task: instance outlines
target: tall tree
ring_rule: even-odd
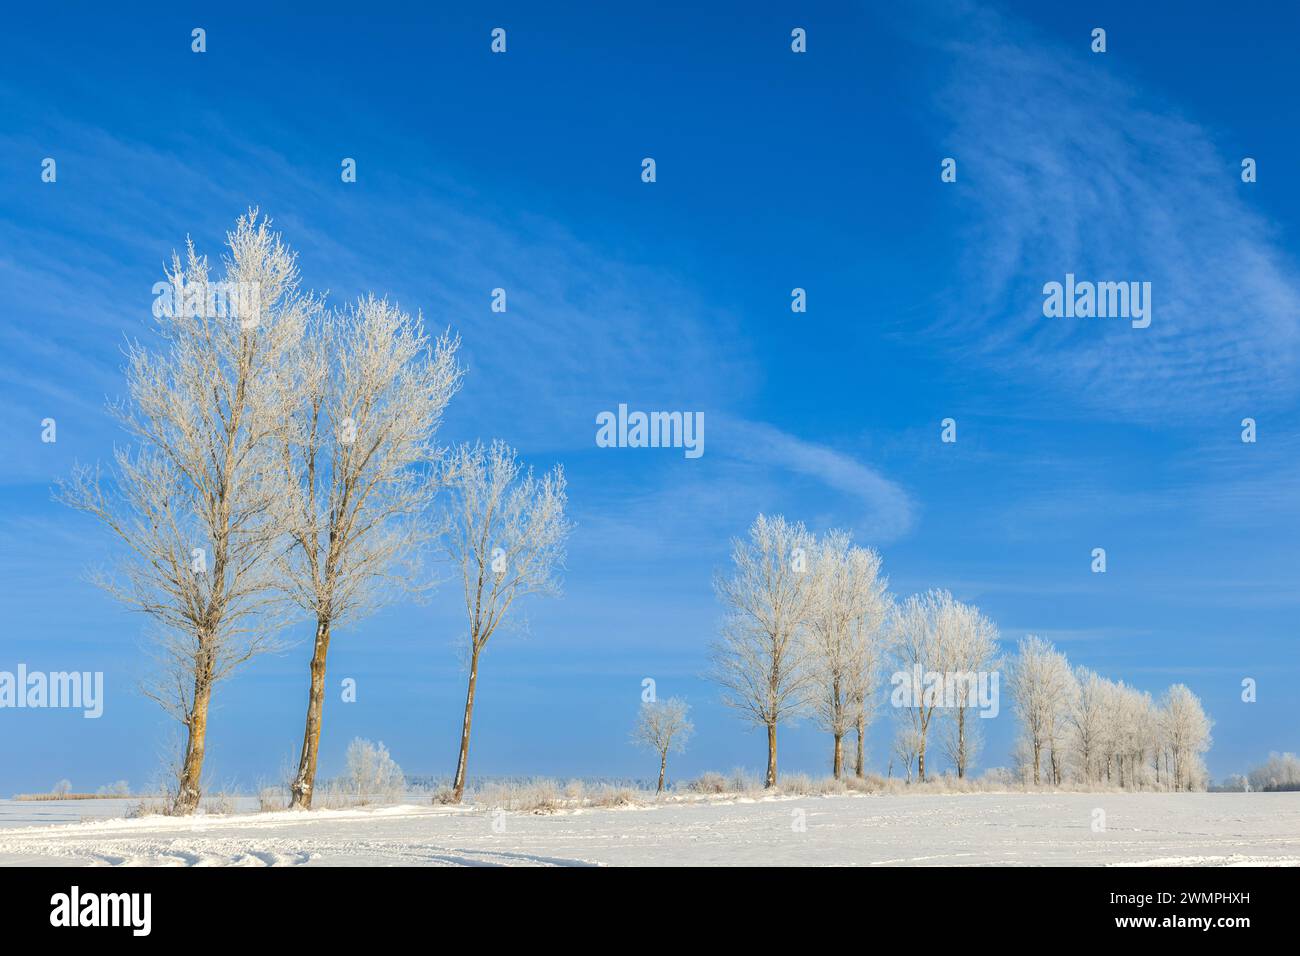
[[[814,591],[807,564],[815,542],[801,523],[790,524],[783,517],[759,515],[749,530],[748,540],[732,539],[733,574],[715,578],[715,590],[727,612],[720,640],[713,645],[711,678],[723,688],[722,702],[767,731],[768,757],[764,786],[771,788],[777,783],[777,724],[804,709],[811,682],[802,637]]]
[[[1161,729],[1173,758],[1173,789],[1178,790],[1192,790],[1197,782],[1200,756],[1211,744],[1210,732],[1212,723],[1204,711],[1199,699],[1186,685],[1176,684],[1169,688],[1163,697],[1159,714]]]
[[[933,589],[925,593],[908,598],[898,609],[894,619],[894,644],[900,665],[910,680],[918,673],[923,681],[926,674],[935,673],[945,676],[953,670],[950,662],[957,622],[959,605],[947,590]],[[913,742],[916,748],[917,777],[920,782],[926,780],[926,760],[931,724],[943,703],[942,692],[932,694],[928,688],[916,699],[912,699],[906,710],[915,732]]]
[[[1078,769],[1085,783],[1091,783],[1101,776],[1106,748],[1105,732],[1109,682],[1094,672],[1084,667],[1078,667],[1074,673],[1079,692],[1074,696],[1067,717],[1072,735]]]
[[[881,557],[873,550],[853,546],[849,533],[833,529],[816,546],[811,565],[811,597],[806,630],[811,680],[810,706],[819,723],[833,737],[832,768],[834,779],[840,779],[843,771],[843,737],[857,725],[859,729],[859,769],[861,765],[861,731],[865,729],[865,702],[875,648],[874,634],[879,630],[887,607],[886,582],[880,575]]]
[[[687,741],[695,729],[689,718],[689,704],[678,698],[670,698],[663,701],[650,701],[642,703],[632,734],[633,742],[656,753],[660,759],[657,793],[663,793],[665,785],[667,755],[670,751],[683,752]]]
[[[1010,681],[1012,695],[1030,750],[1033,784],[1040,784],[1043,751],[1050,751],[1057,734],[1058,722],[1063,714],[1073,678],[1068,661],[1049,642],[1030,634],[1020,641],[1018,654],[1010,667]]]
[[[276,646],[278,592],[273,558],[285,535],[275,504],[285,493],[285,482],[274,462],[275,441],[286,412],[286,357],[299,345],[307,321],[320,308],[314,297],[301,292],[294,254],[251,209],[228,235],[223,282],[210,281],[209,263],[188,243],[185,260],[174,254],[166,290],[154,310],[161,347],[155,351],[137,342],[127,347],[127,399],[112,410],[135,444],[116,451],[112,488],[102,486],[99,470],[79,466],[58,493],[61,500],[98,518],[123,541],[127,553],[118,576],[102,575],[99,582],[125,603],[147,614],[159,625],[161,676],[145,691],[185,725],[187,735],[179,766],[174,812],[190,814],[200,801],[210,701],[214,686],[251,658]]]
[[[445,335],[430,343],[420,320],[371,295],[340,313],[323,316],[312,326],[298,351],[293,392],[298,401],[287,420],[282,455],[288,492],[280,502],[293,544],[281,565],[284,584],[292,600],[312,615],[315,624],[306,719],[299,767],[291,788],[293,808],[311,807],[323,717],[327,657],[333,630],[379,606],[392,593],[398,564],[410,556],[421,532],[418,520],[436,486],[427,473],[437,455],[432,444],[446,406],[459,387],[462,374],[455,360],[459,342]]]
[[[875,693],[880,683],[880,672],[884,662],[892,652],[893,633],[887,625],[893,610],[893,599],[886,591],[887,579],[881,578],[879,604],[870,601],[865,607],[865,613],[850,623],[854,633],[853,640],[859,651],[855,669],[851,672],[846,693],[850,712],[854,719],[855,745],[854,773],[857,778],[865,777],[865,736],[874,714],[876,699]]]
[[[979,705],[976,689],[996,665],[998,650],[998,631],[996,625],[972,606],[959,603],[953,607],[946,654],[946,665],[951,669],[947,679],[955,683],[947,736],[944,742],[946,751],[956,770],[958,778],[965,778],[976,757],[980,741],[973,712]]]
[[[518,460],[517,453],[502,441],[495,441],[489,446],[464,444],[451,451],[441,467],[441,483],[450,496],[441,530],[444,551],[461,572],[466,610],[469,676],[452,800],[460,803],[465,788],[472,719],[480,658],[487,643],[517,599],[530,594],[558,594],[566,540],[573,528],[565,516],[566,482],[560,465],[539,479]]]

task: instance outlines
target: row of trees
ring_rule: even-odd
[[[345,309],[327,310],[321,298],[302,290],[295,255],[252,209],[228,236],[223,279],[214,282],[208,261],[189,242],[185,258],[175,255],[167,275],[170,305],[154,309],[160,348],[134,343],[127,348],[127,399],[110,409],[134,443],[117,451],[109,482],[98,469],[79,466],[59,490],[61,500],[96,517],[123,541],[126,554],[117,573],[99,575],[101,585],[156,624],[162,677],[146,690],[185,726],[186,740],[178,771],[174,812],[190,813],[199,803],[211,698],[215,685],[257,655],[284,646],[283,630],[305,613],[314,625],[306,716],[299,766],[292,785],[292,806],[310,808],[322,731],[327,657],[333,634],[410,589],[426,545],[435,542],[460,573],[466,612],[469,673],[453,799],[463,796],[478,668],[483,650],[515,601],[527,594],[556,592],[569,528],[562,468],[537,477],[500,441],[440,449],[435,440],[444,412],[462,383],[458,338],[427,336],[421,320],[372,295]],[[255,290],[215,309],[211,288]],[[448,500],[438,514],[432,508],[439,493]]]
[[[837,779],[843,771],[843,737],[851,731],[857,735],[857,773],[863,773],[864,735],[870,719],[870,692],[886,650],[887,633],[882,627],[889,605],[879,557],[873,550],[855,547],[846,533],[834,531],[818,541],[800,524],[787,522],[782,516],[758,516],[747,539],[732,541],[733,574],[716,578],[715,589],[726,610],[721,637],[713,647],[711,678],[721,686],[724,703],[767,732],[766,787],[777,782],[777,729],[781,722],[811,711],[834,739],[833,764]]]
[[[1104,783],[1136,788],[1153,786],[1176,790],[1203,789],[1207,781],[1202,755],[1211,744],[1211,722],[1195,694],[1183,684],[1172,685],[1157,702],[1149,693],[1105,678],[1085,667],[1072,668],[1066,656],[1040,637],[1025,637],[1009,669],[1009,682],[1022,733],[1014,757],[1022,776],[1036,784],[1045,781],[1057,785],[1068,779],[1087,784]]]
[[[1047,642],[1032,636],[1021,641],[1014,659],[1002,662],[997,627],[984,614],[942,590],[932,590],[897,603],[890,597],[877,552],[854,545],[846,531],[831,531],[819,538],[780,516],[759,515],[744,539],[732,540],[732,572],[716,577],[715,590],[726,611],[719,639],[713,644],[711,678],[722,688],[722,701],[767,733],[766,786],[777,783],[777,729],[782,722],[810,714],[832,738],[831,767],[837,780],[844,774],[844,737],[855,735],[855,775],[864,776],[864,744],[886,667],[892,671],[898,722],[894,751],[909,778],[927,779],[928,757],[937,738],[957,777],[965,777],[974,765],[981,741],[975,709],[995,715],[1002,669],[1006,673],[1021,731],[1014,758],[1029,782],[1059,784],[1068,779],[1094,783],[1191,789],[1206,782],[1201,756],[1208,747],[1210,723],[1195,695],[1181,683],[1170,688],[1157,704],[1150,695],[1070,664]]]

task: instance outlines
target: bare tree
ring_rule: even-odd
[[[445,334],[431,344],[420,322],[384,300],[369,296],[341,313],[324,316],[310,328],[297,353],[293,393],[298,401],[287,419],[282,454],[288,493],[280,502],[293,545],[280,566],[285,586],[291,599],[314,617],[315,627],[307,711],[299,767],[291,788],[293,808],[311,808],[322,724],[327,656],[333,629],[372,611],[392,593],[396,566],[410,555],[422,532],[417,519],[427,507],[436,485],[426,473],[437,455],[432,443],[446,406],[459,387],[462,373],[455,360],[459,343]]]
[[[812,590],[806,631],[811,681],[810,697],[812,709],[820,725],[833,736],[832,768],[835,779],[841,779],[843,768],[843,736],[856,725],[859,735],[859,774],[862,762],[862,734],[865,729],[867,684],[871,678],[878,644],[875,639],[887,609],[886,582],[880,576],[881,559],[875,550],[853,547],[849,533],[833,529],[815,547],[810,573]]]
[[[713,645],[711,678],[723,688],[722,702],[767,731],[768,755],[765,788],[777,785],[777,725],[800,711],[806,704],[810,680],[801,636],[814,590],[806,567],[814,541],[801,523],[791,525],[783,517],[759,515],[750,529],[748,540],[732,539],[733,574],[729,577],[717,576],[714,587],[727,612],[720,640]]]
[[[951,609],[945,649],[945,665],[949,671],[946,679],[955,685],[944,747],[957,772],[958,778],[965,778],[977,755],[981,739],[971,713],[979,704],[976,690],[980,682],[996,665],[998,649],[998,631],[994,623],[972,606],[956,603]]]
[[[642,702],[632,734],[633,743],[656,752],[660,759],[657,793],[664,792],[667,756],[670,750],[680,753],[684,752],[686,743],[695,729],[689,718],[689,704],[678,698],[670,698],[664,701]]]
[[[1043,751],[1051,749],[1053,740],[1057,739],[1057,727],[1063,713],[1073,678],[1067,660],[1048,642],[1030,634],[1020,641],[1018,655],[1010,669],[1009,681],[1016,710],[1021,720],[1026,740],[1030,748],[1033,784],[1040,784]]]
[[[286,355],[295,349],[319,303],[300,292],[295,256],[252,210],[228,234],[224,284],[209,282],[209,263],[188,243],[186,261],[174,254],[168,279],[175,296],[168,305],[161,297],[155,311],[162,348],[157,353],[136,342],[127,347],[127,399],[112,410],[136,445],[116,451],[113,488],[104,489],[98,469],[79,467],[60,488],[59,499],[98,518],[124,542],[127,552],[118,577],[101,576],[99,582],[124,603],[146,613],[159,627],[162,677],[145,691],[186,726],[187,739],[180,765],[174,811],[185,815],[198,807],[211,695],[215,685],[254,656],[275,647],[277,591],[273,557],[284,531],[273,505],[285,495],[283,476],[273,461],[274,442],[285,413]]]
[[[560,466],[538,479],[530,468],[525,471],[514,450],[499,440],[486,447],[480,443],[460,445],[449,454],[441,468],[441,483],[451,495],[441,532],[445,553],[459,567],[463,585],[468,627],[468,685],[452,800],[460,803],[465,787],[470,734],[479,663],[483,649],[515,601],[528,594],[558,594],[566,540],[573,527],[565,518],[566,482]]]

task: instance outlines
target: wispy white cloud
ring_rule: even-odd
[[[1240,160],[1249,148],[1225,156],[1215,147],[1210,131],[1123,79],[1107,56],[1090,54],[1084,42],[1069,48],[993,11],[958,3],[959,15],[943,20],[961,34],[932,40],[951,64],[952,80],[935,99],[952,126],[941,133],[958,161],[960,195],[975,207],[966,231],[963,279],[940,325],[950,347],[1070,395],[1086,407],[1141,418],[1197,416],[1235,408],[1263,409],[1293,401],[1300,389],[1300,274],[1277,243],[1252,187],[1240,182]],[[1151,327],[1136,330],[1123,320],[1049,319],[1042,315],[1042,285],[1069,272],[1082,279],[1151,281],[1154,307]]]
[[[747,462],[814,479],[830,489],[846,497],[859,510],[853,523],[872,541],[892,541],[912,529],[916,508],[911,497],[899,484],[887,478],[875,468],[842,451],[786,433],[768,424],[736,419],[723,419],[713,434],[722,436],[721,452]]]

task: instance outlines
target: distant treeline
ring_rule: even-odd
[[[50,801],[73,800],[104,799],[113,798],[104,794],[84,793],[41,793],[37,794],[16,794],[11,798],[16,801]]]

